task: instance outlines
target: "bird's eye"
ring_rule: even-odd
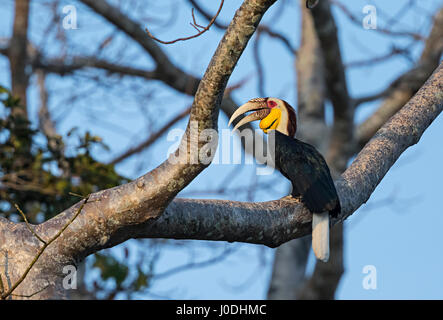
[[[275,101],[269,100],[267,103],[269,108],[273,108],[277,106],[277,103]]]

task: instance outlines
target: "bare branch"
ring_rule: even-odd
[[[297,54],[297,51],[292,45],[288,38],[283,35],[280,33],[273,30],[266,25],[262,24],[258,26],[257,33],[265,33],[269,35],[270,37],[275,38],[281,41],[292,54]],[[211,15],[204,9],[199,4],[196,0],[188,0],[195,8],[196,10],[208,20],[212,19],[211,18]],[[221,23],[217,21],[214,21],[214,26],[215,26],[220,29],[227,29],[227,25]]]
[[[326,158],[329,165],[333,164],[337,173],[343,172],[347,165],[347,161],[352,153],[353,129],[354,111],[350,101],[346,80],[342,57],[338,39],[336,24],[331,11],[329,1],[320,1],[316,8],[312,10],[313,21],[317,32],[325,63],[326,78],[326,86],[328,90],[328,95],[334,110],[334,120],[328,152]]]
[[[123,161],[131,156],[144,150],[157,141],[157,139],[167,132],[170,128],[178,122],[186,117],[190,113],[191,107],[188,107],[157,131],[150,135],[147,139],[136,146],[132,147],[114,159],[109,163],[115,164]]]
[[[215,265],[214,264],[223,260],[226,259],[229,254],[233,252],[233,248],[231,247],[227,247],[223,252],[217,255],[206,260],[195,262],[191,262],[172,268],[161,273],[159,273],[155,275],[155,279],[158,280],[158,279],[168,277],[172,275],[176,275],[177,273],[185,271],[190,269],[201,268],[211,265]]]
[[[190,24],[196,29],[198,33],[194,35],[186,37],[180,38],[170,41],[163,41],[159,39],[152,35],[150,31],[146,28],[145,29],[146,33],[153,39],[163,44],[171,44],[175,43],[179,41],[184,41],[192,39],[198,37],[204,33],[209,30],[209,29],[214,23],[220,13],[224,3],[224,0],[221,0],[221,2],[219,8],[214,17],[210,20],[209,24],[205,27],[202,26],[197,24],[196,21],[194,14],[194,10],[192,10],[192,13],[193,23]],[[199,30],[200,27],[203,30]]]
[[[409,37],[414,39],[415,40],[424,40],[424,37],[421,35],[413,32],[405,31],[395,31],[384,28],[377,27],[376,31],[380,33],[389,35],[393,36],[404,37]],[[344,14],[354,23],[357,25],[361,26],[361,19],[360,19],[353,14],[349,9],[340,2],[336,0],[327,0],[330,2],[334,5],[341,9]]]
[[[24,213],[19,207],[16,203],[15,205],[16,209],[17,209],[23,218],[25,222],[26,226],[31,233],[41,242],[44,244],[46,244],[46,240],[45,242],[33,229],[30,225],[25,214]]]
[[[364,146],[384,123],[393,115],[414,95],[430,76],[435,68],[439,65],[440,58],[443,52],[443,8],[437,14],[434,20],[434,24],[430,33],[419,61],[415,67],[404,74],[394,81],[388,88],[378,95],[380,97],[387,96],[377,111],[356,128],[356,139],[359,147]],[[358,103],[370,100],[362,98]]]
[[[357,68],[362,67],[371,66],[378,63],[383,62],[393,57],[400,55],[405,55],[409,54],[410,50],[407,48],[398,48],[394,46],[388,53],[377,56],[367,59],[351,61],[351,62],[345,64],[345,68]]]

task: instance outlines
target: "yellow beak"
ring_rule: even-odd
[[[269,130],[275,130],[278,126],[280,122],[281,116],[281,110],[277,108],[274,108],[270,111],[269,115],[260,121],[260,127],[263,131],[264,133],[268,133]]]

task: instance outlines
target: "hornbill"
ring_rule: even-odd
[[[329,215],[336,217],[341,209],[339,199],[328,167],[323,157],[312,145],[302,142],[294,137],[297,129],[296,116],[294,109],[285,101],[275,98],[256,98],[249,101],[237,109],[229,120],[229,126],[234,119],[247,112],[254,112],[241,119],[234,128],[234,131],[241,126],[252,121],[261,120],[259,125],[264,133],[275,134],[275,148],[268,147],[273,157],[275,166],[292,184],[292,197],[300,199],[313,214],[312,225],[312,247],[317,259],[327,262],[329,255]]]

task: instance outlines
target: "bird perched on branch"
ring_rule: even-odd
[[[312,247],[315,254],[318,259],[326,262],[329,257],[329,215],[336,217],[341,209],[339,199],[328,167],[323,157],[314,147],[295,138],[297,126],[296,114],[293,108],[285,101],[275,98],[256,98],[249,101],[237,109],[230,119],[229,124],[241,115],[253,111],[237,123],[234,130],[247,123],[257,120],[261,120],[259,125],[263,132],[275,134],[275,145],[274,150],[270,150],[276,167],[292,184],[292,196],[300,199],[313,214],[312,225]]]

